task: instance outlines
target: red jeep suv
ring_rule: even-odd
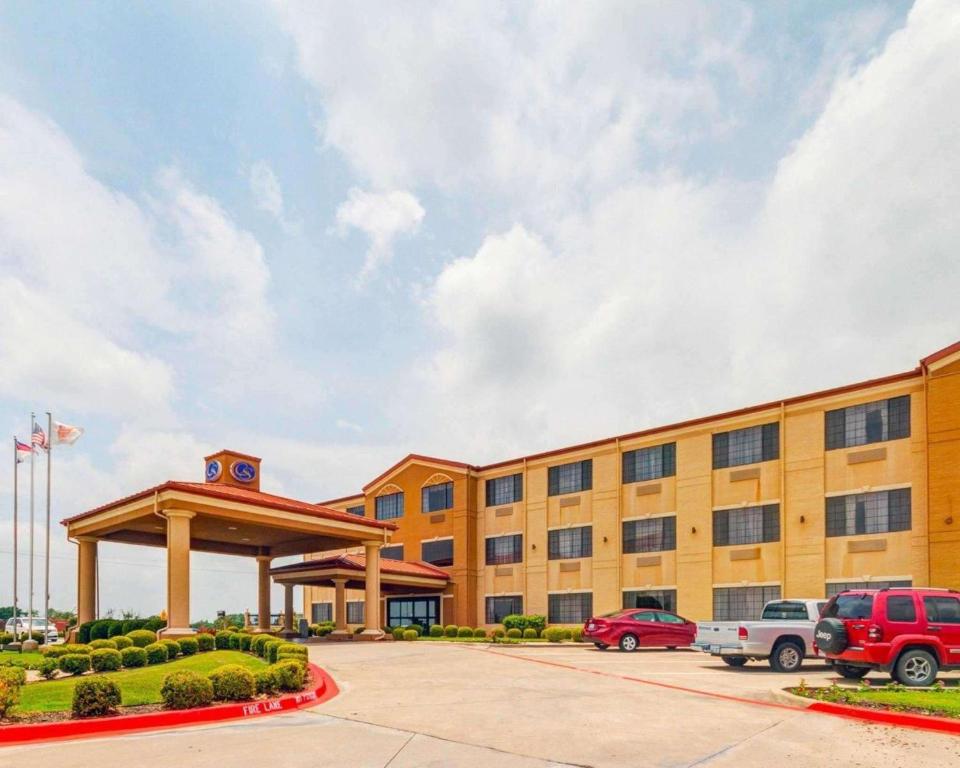
[[[908,686],[929,686],[934,682],[940,669],[960,669],[960,592],[929,588],[889,588],[877,590],[853,590],[840,593],[828,601],[815,628],[814,643],[839,673],[846,678],[861,678],[872,670],[887,670],[896,681]]]

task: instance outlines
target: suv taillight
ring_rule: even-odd
[[[868,630],[867,636],[870,641],[874,642],[878,642],[882,640],[882,630],[880,626],[876,625],[871,625]]]
[[[740,640],[744,640],[748,639],[748,631],[747,627],[741,625],[738,629],[738,637]]]

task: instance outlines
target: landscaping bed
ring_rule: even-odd
[[[862,707],[867,709],[927,716],[960,719],[960,686],[947,687],[943,685],[920,689],[910,688],[894,683],[883,686],[871,686],[867,684],[856,686],[845,686],[833,685],[826,687],[807,687],[802,680],[800,686],[787,689],[792,694],[825,703]]]

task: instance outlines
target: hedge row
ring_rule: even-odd
[[[83,644],[87,644],[93,640],[113,638],[122,635],[127,635],[136,630],[146,630],[154,633],[166,627],[166,622],[158,617],[152,617],[145,619],[128,619],[124,620],[112,619],[101,619],[83,623],[78,628],[78,641]]]

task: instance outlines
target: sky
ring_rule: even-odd
[[[342,3],[289,0],[138,3],[7,2],[0,9],[0,428],[27,438],[31,410],[86,429],[80,442],[54,452],[52,509],[54,521],[168,479],[200,479],[203,456],[223,446],[262,457],[262,489],[313,501],[350,494],[409,452],[484,463],[911,369],[920,357],[960,339],[960,216],[960,5],[950,0],[827,2]],[[101,544],[101,609],[155,614],[165,605],[163,550]],[[244,559],[194,553],[193,619],[256,607],[255,563]],[[52,605],[75,608],[75,550],[57,524],[51,538]],[[12,602],[12,468],[0,472],[0,605]],[[36,514],[43,519],[45,458],[37,458]],[[29,517],[28,470],[21,464],[21,521]]]

